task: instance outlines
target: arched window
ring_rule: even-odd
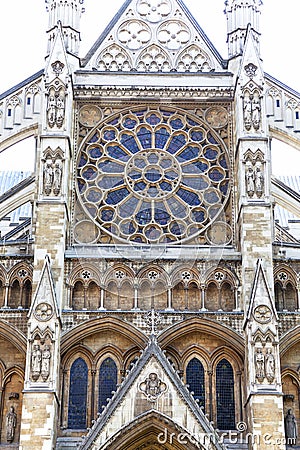
[[[20,284],[18,280],[14,280],[10,290],[10,296],[9,307],[12,308],[17,308],[20,304]]]
[[[84,287],[82,282],[78,281],[77,281],[74,286],[73,291],[72,306],[74,310],[81,310],[84,306]]]
[[[107,398],[110,398],[112,395],[112,391],[116,391],[117,381],[117,367],[115,363],[112,358],[108,357],[102,363],[100,367],[99,376],[99,388],[98,405],[98,409],[100,413],[102,410],[102,406],[105,406],[107,403]]]
[[[31,282],[28,280],[24,283],[22,295],[22,306],[25,308],[29,308],[31,303],[32,287]]]
[[[189,362],[186,368],[186,381],[189,386],[189,390],[194,392],[194,398],[199,401],[199,406],[205,407],[205,396],[204,373],[204,369],[202,363],[196,358],[192,358]]]
[[[86,362],[81,358],[77,358],[71,366],[70,375],[69,400],[68,413],[68,428],[75,429],[86,429],[87,399],[88,370]]]
[[[234,390],[234,379],[233,370],[231,365],[226,359],[222,359],[218,364],[216,368],[216,374],[217,418],[217,428],[221,430],[226,430],[235,429],[235,413]]]

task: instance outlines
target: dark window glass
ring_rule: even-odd
[[[235,429],[235,415],[234,392],[234,381],[233,370],[231,365],[226,359],[222,359],[218,364],[216,370],[216,385],[217,407],[217,429],[224,430]]]
[[[78,358],[71,366],[70,375],[69,401],[68,414],[68,427],[72,429],[85,429],[86,427],[87,396],[88,370],[87,365],[82,358]]]
[[[102,363],[100,367],[99,376],[99,391],[98,408],[100,413],[102,410],[102,406],[105,406],[107,403],[107,399],[112,396],[112,391],[116,391],[117,381],[117,368],[115,363],[111,357],[105,359]]]
[[[195,399],[199,400],[199,406],[205,407],[205,397],[204,374],[204,369],[202,364],[197,358],[193,358],[188,364],[186,370],[186,379],[189,386],[189,390],[194,392]]]

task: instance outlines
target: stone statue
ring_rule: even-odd
[[[9,412],[7,413],[6,420],[6,439],[9,443],[13,442],[15,434],[15,430],[17,423],[17,416],[14,410],[14,406],[10,406]]]
[[[47,112],[48,124],[51,128],[55,125],[56,119],[56,100],[54,95],[50,95],[48,99]]]
[[[37,344],[33,345],[33,348],[31,356],[31,364],[32,378],[35,382],[38,379],[41,371],[41,367],[42,355],[40,348],[41,347]]]
[[[50,195],[52,187],[53,179],[53,175],[52,160],[48,160],[45,162],[44,169],[44,179],[43,177],[44,192],[46,195]]]
[[[257,167],[255,173],[255,191],[257,196],[260,197],[261,197],[263,193],[264,177],[261,171],[260,167]]]
[[[285,417],[285,434],[288,441],[287,444],[291,443],[291,440],[294,440],[293,444],[296,444],[297,434],[297,425],[295,417],[291,409],[288,409],[288,411]]]
[[[62,171],[62,162],[58,159],[57,159],[54,164],[53,175],[53,191],[54,195],[58,195],[60,193],[61,189]]]
[[[256,379],[260,382],[262,382],[264,380],[265,376],[265,359],[261,348],[258,348],[255,353],[255,365]]]
[[[252,102],[249,96],[245,96],[243,104],[244,118],[244,122],[246,130],[248,131],[251,129],[252,119]]]
[[[267,351],[265,358],[265,372],[267,380],[271,383],[274,381],[275,375],[275,359],[271,348],[268,348]]]
[[[252,101],[252,122],[253,126],[256,131],[259,130],[260,126],[261,116],[261,102],[258,96],[254,96],[253,100]]]
[[[155,373],[150,373],[149,375],[144,382],[140,383],[140,390],[146,394],[148,401],[155,402],[160,395],[164,392],[165,392],[167,388],[166,384],[159,379],[157,374]]]
[[[248,167],[246,174],[246,188],[247,194],[251,197],[253,196],[255,191],[254,176],[254,172],[252,167]]]
[[[56,123],[59,128],[61,128],[63,124],[64,120],[64,116],[65,112],[64,113],[65,107],[64,97],[61,95],[60,94],[57,98],[56,103]]]
[[[46,344],[42,352],[41,370],[41,374],[43,381],[46,381],[48,379],[50,372],[50,365],[51,353],[50,346]]]

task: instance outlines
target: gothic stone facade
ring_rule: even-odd
[[[0,196],[0,221],[23,205],[32,205],[31,216],[0,238],[0,445],[27,450],[74,449],[108,450],[192,449],[285,449],[288,442],[296,445],[297,427],[300,423],[299,396],[300,256],[298,239],[273,220],[275,203],[299,216],[299,195],[272,176],[270,164],[271,136],[300,148],[299,127],[300,97],[296,92],[262,71],[259,47],[260,1],[229,0],[225,2],[228,31],[228,59],[223,60],[181,0],[127,0],[84,59],[78,58],[80,35],[79,26],[83,0],[47,0],[49,17],[48,48],[45,69],[0,96],[0,152],[27,137],[36,136],[36,163],[34,173]]]

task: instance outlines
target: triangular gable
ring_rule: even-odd
[[[267,316],[274,317],[278,321],[278,316],[266,278],[262,265],[262,261],[260,258],[257,262],[256,272],[255,274],[250,300],[249,307],[247,312],[246,321],[255,320],[260,324],[268,324]],[[257,308],[262,306],[266,309],[257,310]],[[262,315],[265,314],[265,317]]]
[[[82,66],[88,70],[96,70],[102,72],[132,71],[145,72],[201,72],[220,71],[224,70],[225,64],[220,55],[186,7],[182,0],[166,0],[157,3],[156,7],[144,0],[127,0],[102,34],[82,61]]]
[[[59,314],[53,280],[52,277],[50,265],[50,260],[47,254],[45,258],[44,264],[34,296],[28,315],[29,321],[33,323],[31,324],[32,330],[36,324],[36,323],[40,325],[42,323],[44,328],[48,325],[49,321],[59,318]]]
[[[139,418],[156,411],[158,415],[163,416],[179,428],[184,430],[194,438],[198,448],[202,448],[203,439],[208,436],[211,438],[211,449],[225,449],[215,431],[189,391],[184,385],[162,351],[157,344],[153,335],[148,345],[141,357],[120,386],[81,444],[80,450],[95,449],[105,449],[109,441],[113,440],[120,430],[127,429],[130,424],[134,424]]]

